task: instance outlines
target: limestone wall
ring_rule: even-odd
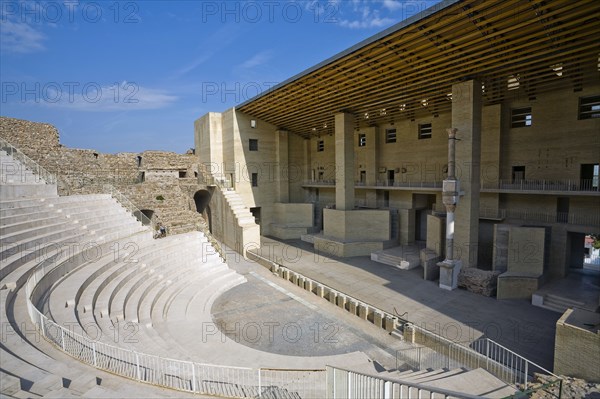
[[[600,323],[600,315],[580,309],[568,309],[557,322],[556,327],[554,362],[554,373],[585,379],[590,382],[600,382],[600,331],[597,324]]]
[[[361,210],[345,211],[333,209],[324,209],[323,213],[325,230],[323,235],[344,241],[386,241],[390,240],[390,212],[387,210]]]

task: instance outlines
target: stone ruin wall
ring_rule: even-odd
[[[140,209],[154,211],[154,221],[165,225],[170,233],[178,233],[194,230],[205,225],[204,219],[196,212],[193,197],[195,192],[206,187],[199,184],[197,178],[198,168],[196,156],[190,153],[183,154],[161,151],[146,151],[142,153],[130,153],[104,154],[92,149],[79,149],[67,148],[60,143],[58,130],[53,125],[4,117],[0,117],[0,136],[16,147],[58,178],[59,195],[89,194],[107,192],[106,184],[111,185],[128,197]],[[178,178],[179,171],[186,171],[186,178]],[[151,178],[141,181],[142,172]],[[140,156],[141,164],[137,164]]]

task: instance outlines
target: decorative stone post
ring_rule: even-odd
[[[449,138],[448,149],[448,177],[443,182],[442,200],[446,208],[446,256],[445,260],[437,264],[440,268],[440,274],[439,287],[448,290],[452,290],[457,288],[458,275],[462,264],[460,260],[454,260],[454,216],[460,193],[460,186],[455,174],[455,157],[456,135],[457,129],[451,128],[447,130]]]

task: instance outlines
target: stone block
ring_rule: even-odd
[[[495,296],[496,292],[498,277],[501,273],[498,271],[487,271],[474,268],[469,268],[467,269],[462,269],[459,274],[458,279],[458,286],[466,289],[471,292],[486,296]]]

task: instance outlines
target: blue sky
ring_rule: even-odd
[[[84,1],[73,0],[20,2],[1,0],[0,39],[1,115],[53,124],[59,129],[62,143],[69,147],[95,149],[104,152],[138,151],[158,149],[182,152],[193,146],[193,121],[209,111],[223,111],[384,29],[433,5],[438,1],[352,0],[286,1],[282,0],[238,1]]]

